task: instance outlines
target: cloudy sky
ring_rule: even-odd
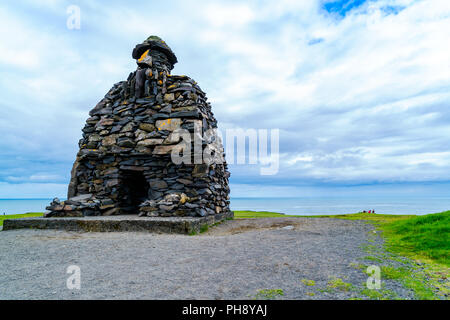
[[[131,55],[132,48],[153,33],[160,36],[172,47],[179,61],[172,73],[193,77],[207,94],[220,128],[279,129],[279,169],[276,175],[260,175],[261,165],[230,165],[233,196],[286,196],[351,193],[416,194],[447,194],[450,189],[450,115],[450,0],[304,0],[250,1],[145,1],[131,5],[129,1],[19,1],[2,2],[0,8],[0,198],[64,197],[82,128],[89,112],[115,82],[124,80],[136,67]],[[68,9],[72,4],[80,8],[80,29],[67,28]]]

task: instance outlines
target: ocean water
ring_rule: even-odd
[[[49,205],[52,199],[0,199],[0,215],[7,214],[20,214],[30,212],[45,212],[45,207]]]
[[[390,198],[384,197],[331,197],[327,198],[323,197],[313,197],[309,198],[231,198],[231,210],[238,210],[270,211],[288,214],[309,215],[332,214],[343,214],[359,212],[365,210],[375,210],[376,213],[385,214],[424,214],[440,212],[450,210],[450,197],[426,197],[422,198],[414,197],[394,197]],[[0,215],[5,214],[19,214],[29,212],[41,212],[45,211],[45,207],[51,202],[51,199],[0,199]]]
[[[388,198],[386,197],[329,197],[314,197],[310,198],[231,198],[231,210],[238,210],[270,211],[288,214],[307,215],[336,214],[345,214],[373,210],[377,213],[384,214],[415,214],[419,215],[424,214],[435,213],[450,210],[450,197],[437,197],[433,198],[429,197],[424,198],[410,197],[401,198],[397,197]]]

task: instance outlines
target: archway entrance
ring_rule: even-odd
[[[139,210],[139,205],[148,198],[149,186],[142,172],[138,171],[124,170],[121,175],[122,177],[122,182],[120,196],[120,204],[121,210],[123,214],[138,214]]]

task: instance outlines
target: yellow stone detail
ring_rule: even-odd
[[[163,128],[167,125],[169,125],[172,119],[168,118],[170,119],[166,119],[168,120],[162,122],[160,127],[158,127],[158,130],[162,130],[160,129]]]
[[[146,51],[145,51],[138,60],[140,62],[142,62],[143,58],[144,60],[146,56],[147,57],[148,54],[150,50],[150,49]]]
[[[186,196],[187,195],[183,193],[182,192],[181,197],[179,201],[179,204],[183,204],[190,200],[190,198]]]

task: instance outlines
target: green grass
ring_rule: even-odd
[[[203,233],[208,231],[209,229],[209,228],[208,224],[204,224],[202,225],[201,225],[200,229],[200,233]]]
[[[316,284],[314,280],[304,279],[301,280],[301,281],[304,285],[309,286],[315,286]]]
[[[397,268],[390,266],[381,266],[381,273],[383,276],[383,278],[397,280],[402,278],[404,273],[406,272],[406,269],[404,268]]]
[[[372,300],[394,300],[398,299],[398,297],[396,293],[391,290],[384,289],[376,290],[366,289],[368,288],[362,290],[359,292],[362,296],[363,295]]]
[[[235,219],[254,218],[258,218],[277,217],[286,217],[286,215],[280,214],[281,213],[262,211],[263,212],[249,211],[234,211],[234,217]],[[291,217],[290,214],[289,217]]]
[[[278,296],[284,296],[284,291],[281,289],[263,289],[258,291],[254,298],[259,300],[262,299],[273,299]]]
[[[253,218],[280,217],[297,217],[320,218],[334,218],[352,220],[364,220],[372,222],[384,223],[385,222],[402,220],[411,218],[417,216],[413,215],[401,215],[379,214],[357,213],[352,214],[330,215],[286,215],[279,213],[275,212],[263,211],[234,211],[234,216],[236,219]]]
[[[427,279],[425,274],[420,272],[414,272],[414,270],[409,270],[406,268],[396,268],[392,266],[381,266],[381,272],[382,278],[386,279],[397,280],[403,283],[405,287],[413,289],[416,295],[416,297],[422,300],[432,300],[437,298],[433,291],[429,285],[430,281]]]
[[[386,224],[380,226],[388,240],[388,245],[391,250],[397,253],[405,255],[414,258],[425,258],[445,265],[450,268],[450,211],[439,213],[422,216],[419,216],[405,220],[401,220]]]
[[[211,227],[215,227],[223,223],[225,221],[219,221],[209,226],[208,224],[204,224],[200,226],[199,232],[195,231],[196,230],[191,231],[188,235],[193,236],[200,234],[198,233],[203,233],[207,232],[210,228]],[[228,218],[224,220],[233,220],[232,218]]]
[[[39,217],[43,216],[43,213],[25,213],[25,214],[7,215],[0,215],[0,226],[4,225],[3,224],[3,220],[8,219],[13,219],[31,217]]]
[[[340,278],[331,278],[333,279],[329,280],[327,285],[330,289],[331,288],[337,289],[343,291],[348,291],[353,289],[353,285],[350,283],[345,282]]]
[[[383,261],[384,260],[378,257],[371,256],[367,256],[362,259],[367,260],[378,263],[382,263]]]
[[[362,220],[374,223],[376,224],[385,223],[404,220],[416,217],[415,215],[403,215],[381,214],[357,213],[352,214],[330,215],[323,215],[305,216],[303,217],[318,218],[333,218],[351,220]]]

